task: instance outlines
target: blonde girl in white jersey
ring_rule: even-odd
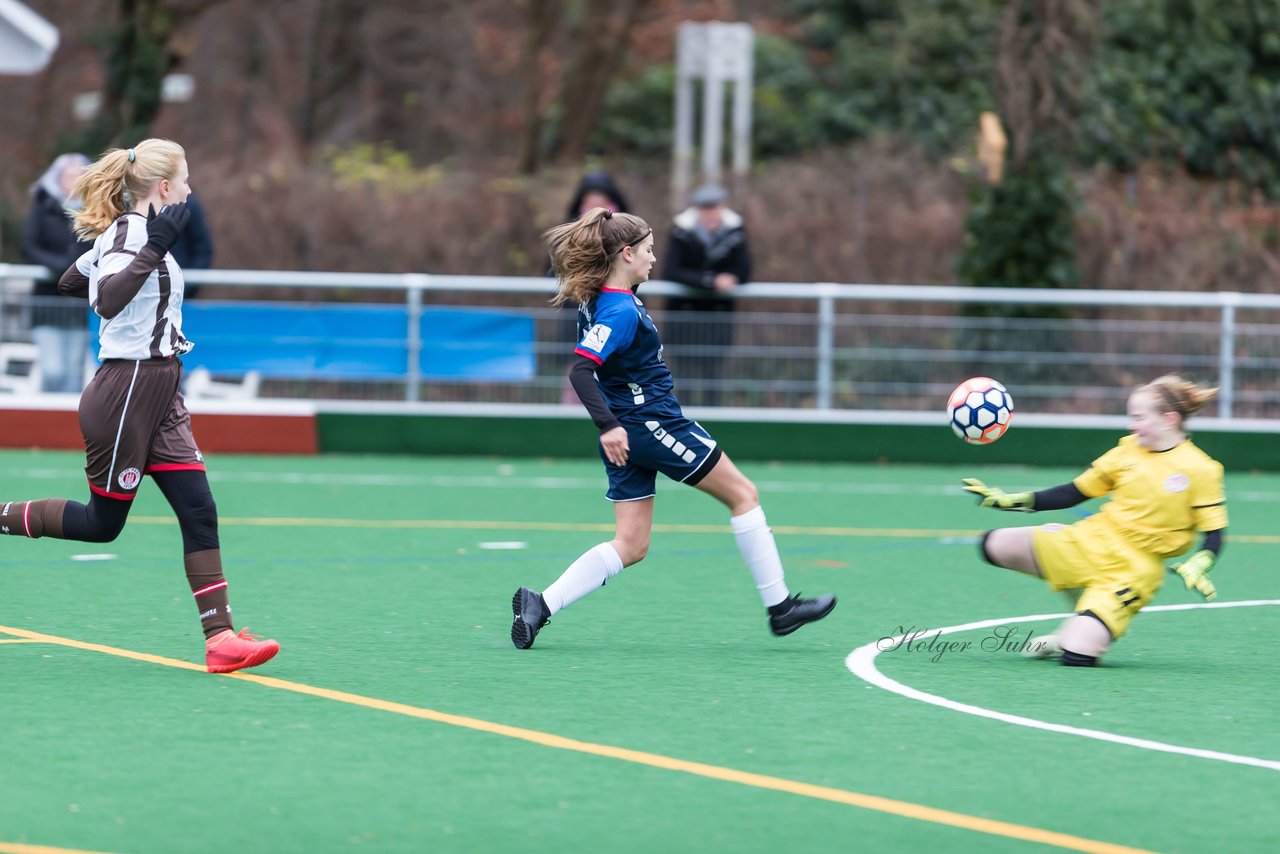
[[[90,494],[87,504],[57,498],[0,502],[0,533],[96,542],[112,542],[121,531],[144,474],[151,475],[177,515],[183,539],[185,570],[198,610],[205,639],[206,666],[210,672],[229,672],[263,663],[277,654],[280,644],[234,631],[220,553],[216,507],[179,387],[183,370],[179,356],[192,348],[181,331],[182,273],[169,251],[189,217],[184,204],[190,192],[188,164],[182,147],[171,141],[150,138],[133,147],[108,151],[78,180],[73,191],[85,203],[73,220],[78,233],[95,245],[60,277],[60,292],[88,297],[93,311],[101,318],[99,335],[101,366],[81,396],[78,418],[85,443]]]

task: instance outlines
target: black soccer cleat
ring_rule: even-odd
[[[514,594],[512,600],[512,609],[514,618],[511,630],[511,639],[517,649],[527,649],[532,646],[539,630],[549,622],[550,611],[540,593],[521,587]]]
[[[773,634],[780,637],[790,634],[805,624],[822,619],[832,611],[836,604],[836,598],[832,595],[823,595],[809,599],[802,598],[797,594],[789,597],[782,602],[768,608],[770,627]]]

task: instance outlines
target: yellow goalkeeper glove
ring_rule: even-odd
[[[1216,560],[1215,554],[1208,550],[1201,550],[1183,562],[1170,565],[1170,570],[1177,574],[1183,579],[1188,590],[1194,589],[1202,595],[1206,601],[1211,601],[1216,598],[1216,587],[1208,577],[1208,573],[1212,568]]]
[[[982,481],[972,478],[966,478],[962,480],[965,490],[980,497],[980,507],[1009,511],[1032,512],[1034,508],[1034,492],[1025,492],[1008,494],[997,488],[986,486]]]

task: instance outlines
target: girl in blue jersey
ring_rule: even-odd
[[[657,472],[708,493],[729,508],[731,529],[767,609],[772,633],[781,636],[828,615],[835,605],[834,595],[806,599],[789,593],[773,535],[768,526],[754,484],[743,475],[702,426],[685,417],[673,392],[673,379],[664,362],[659,334],[634,290],[648,278],[655,261],[652,230],[641,218],[596,207],[575,221],[549,230],[545,236],[559,286],[554,304],[578,303],[578,342],[569,372],[569,380],[600,432],[599,449],[610,482],[606,497],[614,503],[616,526],[615,538],[584,553],[541,593],[521,586],[513,596],[512,642],[526,650],[551,616],[604,584],[611,577],[646,557],[650,539]]]
[[[1202,388],[1175,375],[1166,375],[1135,389],[1127,401],[1131,432],[1072,482],[1041,491],[1009,494],[971,478],[964,481],[966,490],[979,496],[981,506],[1002,510],[1029,511],[1063,509],[1106,494],[1109,498],[1100,511],[1072,525],[1003,528],[987,532],[981,543],[983,557],[994,565],[1037,576],[1073,597],[1076,613],[1026,654],[1043,658],[1060,653],[1063,665],[1094,666],[1113,641],[1126,633],[1133,618],[1153,598],[1164,580],[1164,561],[1188,551],[1197,531],[1203,536],[1199,551],[1171,567],[1187,585],[1211,601],[1217,593],[1208,575],[1222,549],[1227,525],[1222,465],[1193,444],[1186,433],[1184,421],[1215,397],[1217,389]]]

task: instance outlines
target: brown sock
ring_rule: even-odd
[[[34,538],[42,537],[63,538],[63,515],[67,499],[50,498],[30,501],[13,501],[0,504],[0,534],[4,534]]]
[[[231,610],[228,600],[227,584],[222,572],[220,549],[210,549],[186,554],[184,560],[186,574],[195,599],[206,639],[232,627]]]

